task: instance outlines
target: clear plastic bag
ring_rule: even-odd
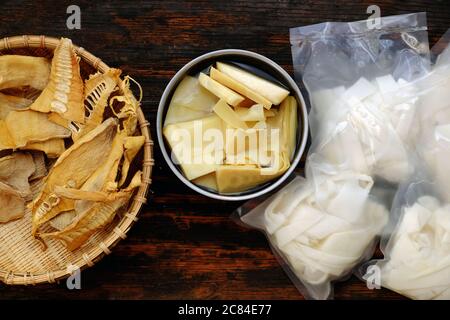
[[[332,293],[331,281],[344,277],[355,265],[371,256],[375,238],[387,221],[388,213],[385,207],[373,199],[369,195],[373,182],[370,176],[362,175],[356,175],[350,172],[343,172],[315,185],[301,177],[297,177],[279,192],[248,213],[242,216],[241,221],[247,225],[265,231],[274,251],[285,262],[284,266],[296,286],[307,298],[318,299],[328,299]]]
[[[438,58],[435,65],[430,73],[416,82],[420,104],[418,111],[420,123],[420,133],[416,149],[416,173],[399,188],[391,212],[392,219],[390,236],[384,238],[380,247],[384,254],[384,260],[371,261],[361,267],[358,275],[364,279],[368,278],[365,274],[369,266],[378,270],[382,286],[414,299],[450,299],[450,169],[448,162],[450,154],[450,44]],[[448,40],[449,32],[443,37]]]
[[[241,221],[247,225],[265,232],[274,251],[296,286],[307,298],[318,299],[332,298],[332,281],[344,279],[357,264],[371,257],[378,236],[388,220],[388,196],[381,196],[382,192],[374,192],[377,179],[391,185],[407,179],[413,168],[408,156],[409,149],[415,138],[411,133],[414,124],[417,102],[410,81],[426,73],[429,67],[429,55],[425,12],[381,18],[381,29],[369,29],[365,21],[346,23],[327,23],[291,29],[291,42],[296,80],[302,79],[309,93],[311,104],[309,117],[312,140],[306,164],[306,178],[298,177],[274,195],[252,210],[246,204],[237,211]]]
[[[359,276],[364,280],[368,280],[375,267],[379,275],[380,285],[413,299],[450,299],[450,204],[439,199],[436,192],[436,185],[428,179],[420,179],[416,179],[399,190],[392,213],[396,225],[391,236],[381,243],[381,249],[384,254],[384,259],[371,261],[361,266]]]
[[[436,183],[439,194],[443,200],[450,202],[450,167],[447,162],[450,158],[450,44],[446,49],[440,54],[432,71],[425,77],[419,81],[421,90],[420,101],[420,121],[421,137],[417,145],[417,153],[424,162],[428,174],[431,180]],[[440,42],[446,40],[450,41],[450,29]]]
[[[310,160],[340,165],[343,169],[352,170],[382,178],[390,182],[397,183],[406,179],[411,172],[412,166],[408,159],[408,147],[414,145],[416,136],[414,123],[417,100],[409,81],[428,73],[429,67],[429,55],[425,13],[419,13],[381,18],[381,29],[368,29],[367,20],[349,23],[327,23],[291,29],[292,52],[296,77],[303,80],[310,96],[311,108],[309,118],[312,140]]]

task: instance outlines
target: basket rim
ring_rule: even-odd
[[[105,256],[110,254],[112,249],[121,239],[125,239],[128,232],[138,219],[138,215],[144,203],[146,203],[149,187],[151,183],[152,170],[154,165],[153,154],[153,142],[149,128],[150,124],[146,119],[140,106],[137,111],[138,123],[141,134],[145,137],[144,150],[144,157],[142,165],[143,176],[141,185],[130,203],[129,208],[117,225],[105,239],[89,250],[83,253],[81,257],[67,264],[67,269],[50,270],[46,272],[33,274],[27,271],[8,270],[0,269],[0,281],[8,285],[34,285],[44,283],[55,283],[70,276],[75,268],[82,270],[86,268],[91,267]],[[34,48],[55,49],[61,39],[42,35],[23,35],[21,36],[6,37],[0,40],[0,55],[2,51],[18,48]],[[111,68],[99,58],[83,48],[74,44],[75,51],[84,61],[99,71],[103,73]]]

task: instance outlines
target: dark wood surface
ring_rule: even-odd
[[[178,69],[190,60],[209,51],[226,48],[239,48],[255,51],[274,60],[292,74],[292,68],[288,28],[327,21],[348,21],[366,19],[366,7],[375,1],[222,1],[75,1],[82,8],[81,30],[67,30],[66,25],[66,8],[72,1],[3,1],[0,5],[0,36],[35,34],[70,37],[76,43],[100,57],[109,65],[121,68],[140,82],[144,89],[143,109],[152,125],[152,136],[156,137],[154,124],[158,102],[165,86]],[[111,254],[92,268],[82,272],[82,290],[67,290],[64,282],[58,285],[41,285],[34,287],[9,287],[0,284],[0,299],[58,298],[95,299],[302,299],[302,295],[293,286],[273,256],[262,233],[241,227],[230,220],[229,214],[241,204],[215,201],[196,194],[179,182],[166,165],[155,143],[156,167],[154,173],[151,199],[141,212],[139,222],[132,228],[127,239],[119,244]],[[422,11],[428,11],[430,43],[434,44],[450,25],[450,5],[448,1],[387,1],[377,1],[383,15]],[[336,299],[401,299],[401,296],[387,290],[368,290],[365,285],[354,277],[336,285],[335,295]]]

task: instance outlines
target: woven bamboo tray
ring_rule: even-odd
[[[74,268],[84,269],[92,266],[104,256],[110,254],[112,249],[121,239],[125,239],[128,231],[137,219],[138,212],[145,202],[148,189],[151,182],[152,168],[154,164],[153,155],[153,143],[148,129],[149,125],[141,109],[138,109],[138,118],[141,134],[145,136],[145,142],[142,159],[143,183],[135,194],[126,211],[120,219],[116,218],[110,225],[94,235],[80,248],[72,252],[68,251],[59,241],[52,240],[48,242],[48,247],[44,252],[40,243],[31,237],[31,214],[28,210],[24,217],[18,220],[4,224],[0,224],[0,281],[10,285],[29,285],[49,282],[54,283],[69,276]],[[0,39],[0,55],[11,54],[18,54],[51,58],[60,39],[42,36],[28,36],[24,35]],[[83,48],[75,46],[76,52],[81,58],[80,65],[81,75],[85,79],[91,74],[97,71],[105,72],[109,68],[106,64]]]

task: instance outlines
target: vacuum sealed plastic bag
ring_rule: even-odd
[[[264,230],[273,248],[287,264],[289,270],[288,274],[293,274],[292,279],[301,292],[307,297],[315,299],[327,299],[331,293],[331,282],[344,276],[359,262],[370,257],[375,237],[381,230],[387,221],[388,213],[384,206],[373,200],[369,195],[373,182],[370,176],[344,172],[339,175],[335,175],[318,185],[314,185],[301,177],[297,177],[287,186],[246,215],[242,217],[242,221],[250,226]]]
[[[446,49],[439,57],[435,65],[430,73],[416,82],[420,103],[419,113],[420,133],[417,145],[417,171],[410,181],[404,183],[398,192],[392,210],[393,221],[396,225],[390,238],[382,242],[381,248],[384,254],[384,260],[370,262],[361,268],[361,276],[366,271],[368,266],[374,266],[378,269],[382,286],[414,299],[450,299],[450,169],[448,165],[450,154],[450,50]]]
[[[444,52],[439,56],[432,72],[424,78],[420,80],[420,88],[422,93],[420,99],[420,122],[421,138],[417,145],[417,151],[421,159],[423,160],[430,178],[435,182],[437,191],[444,201],[450,201],[450,167],[448,164],[450,157],[450,49],[450,44]],[[447,32],[447,37],[450,38],[450,32]]]
[[[367,265],[375,265],[379,273],[380,285],[413,299],[450,299],[450,203],[442,201],[436,196],[435,185],[423,180],[412,183],[398,195],[401,206],[394,209],[399,217],[397,226],[386,245],[381,247],[385,255],[385,260],[372,262],[362,267],[362,271],[374,269],[367,269]]]
[[[306,164],[306,178],[297,177],[288,185],[254,209],[248,210],[246,204],[238,210],[241,221],[247,225],[264,231],[288,274],[302,293],[308,298],[325,299],[332,297],[332,282],[346,277],[356,265],[371,257],[378,236],[388,220],[387,202],[373,193],[374,185],[378,176],[392,184],[405,180],[412,171],[412,165],[409,161],[408,152],[414,138],[410,134],[415,117],[417,98],[411,94],[411,80],[425,73],[429,66],[425,13],[419,13],[382,18],[380,29],[370,29],[365,21],[346,23],[327,23],[291,29],[291,43],[296,78],[305,84],[311,100],[310,122],[312,141]]]
[[[302,79],[309,93],[311,104],[309,119],[313,141],[310,153],[315,161],[337,164],[346,170],[352,170],[382,178],[390,182],[397,183],[406,179],[413,169],[408,156],[408,146],[415,144],[414,121],[418,101],[409,82],[429,71],[429,55],[425,13],[419,13],[381,18],[380,29],[369,29],[366,21],[347,23],[327,23],[293,29],[291,31],[291,43],[296,79]]]
[[[407,178],[412,169],[408,156],[408,139],[412,139],[410,135],[416,108],[415,99],[406,99],[397,96],[396,105],[390,105],[382,99],[379,83],[372,83],[361,77],[358,81],[339,95],[336,95],[325,104],[316,101],[324,98],[322,89],[312,94],[312,110],[310,116],[311,123],[315,123],[318,132],[313,138],[310,154],[310,162],[329,163],[341,166],[344,170],[350,170],[382,178],[390,182],[397,183]],[[401,91],[401,86],[390,75],[375,79],[379,82],[392,82]],[[394,93],[388,93],[390,101],[394,101]],[[321,98],[315,98],[321,94]]]

